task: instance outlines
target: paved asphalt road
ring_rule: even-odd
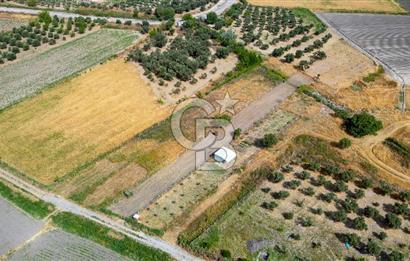
[[[221,0],[210,9],[200,13],[194,15],[194,17],[201,18],[206,18],[206,15],[210,12],[214,12],[219,15],[223,13],[223,12],[231,7],[237,0]],[[18,13],[35,15],[41,12],[43,10],[26,8],[4,7],[0,7],[0,12]],[[105,18],[110,22],[115,23],[117,19],[123,23],[130,20],[135,24],[142,24],[143,20],[141,19],[118,18],[114,17],[100,17],[89,15],[84,17],[89,17],[93,19],[101,18]],[[54,16],[55,14],[59,17],[69,18],[69,17],[73,18],[81,16],[81,15],[73,13],[61,11],[49,11],[50,15]],[[158,25],[162,23],[160,21],[152,20],[147,21],[152,25]],[[176,19],[178,23],[181,19]]]
[[[195,169],[195,155],[194,151],[189,150],[178,158],[176,162],[162,169],[138,186],[132,190],[133,196],[121,200],[110,207],[111,210],[125,217],[131,216],[145,208],[160,196],[186,177],[190,175]],[[261,98],[251,104],[233,117],[232,122],[235,128],[241,128],[243,132],[252,127],[254,123],[262,119],[277,106],[294,93],[297,87],[303,84],[309,84],[312,80],[308,77],[298,72],[286,82],[275,87]],[[206,138],[212,139],[211,134]]]

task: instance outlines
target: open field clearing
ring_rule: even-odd
[[[223,99],[228,92],[234,99],[236,95],[243,95],[250,92],[252,88],[259,88],[267,90],[266,92],[256,91],[255,95],[249,95],[242,105],[241,111],[235,110],[236,113],[232,121],[236,128],[240,128],[244,131],[252,126],[254,121],[263,117],[278,103],[280,103],[282,98],[292,92],[292,86],[285,84],[278,86],[278,83],[283,81],[283,76],[264,67],[260,67],[227,85],[210,94],[208,98],[210,102],[218,100],[216,94],[221,95],[219,99]],[[123,216],[129,216],[136,212],[145,208],[155,199],[170,189],[177,183],[188,176],[191,172],[195,170],[194,151],[188,151],[177,158],[166,167],[161,169],[151,177],[138,186],[132,189],[132,195],[127,198],[120,199],[110,207],[111,210]],[[188,111],[184,116],[189,114],[189,119],[186,120],[182,119],[181,125],[183,131],[187,130],[192,134],[192,124],[188,124],[194,119],[203,116],[198,110],[192,109],[192,114]],[[238,88],[238,85],[243,86],[248,86],[243,83],[249,83],[250,78],[256,79],[250,84],[251,88]],[[168,125],[167,129],[162,130],[167,134],[168,139],[173,139]],[[148,135],[161,138],[165,135],[159,135],[154,132]]]
[[[325,0],[327,1],[319,0],[249,0],[249,3],[257,5],[268,6],[276,6],[289,8],[300,7],[308,8],[317,11],[345,11],[378,12],[389,12],[394,13],[399,12],[404,14],[405,10],[391,0],[359,0],[355,1],[341,0]]]
[[[82,260],[93,261],[104,260],[108,261],[115,260],[130,260],[130,259],[123,257],[112,251],[107,249],[100,245],[93,242],[59,230],[52,230],[54,231],[46,232],[39,236],[33,241],[29,243],[6,259],[9,260],[14,261],[25,260]]]
[[[377,190],[359,188],[358,183],[350,182],[344,183],[346,190],[339,192],[334,192],[335,179],[328,175],[326,177],[310,171],[304,173],[310,176],[306,178],[300,174],[303,169],[293,165],[293,172],[283,171],[284,179],[279,181],[272,182],[265,179],[257,188],[221,217],[199,237],[191,243],[191,247],[200,252],[204,252],[216,256],[222,249],[230,251],[234,257],[256,257],[260,252],[267,251],[271,259],[293,259],[297,257],[307,257],[313,260],[329,260],[342,259],[344,255],[355,256],[363,255],[367,258],[372,258],[369,254],[353,247],[348,250],[344,247],[343,234],[353,233],[357,234],[363,244],[367,243],[369,237],[388,253],[393,249],[403,252],[406,257],[410,254],[406,244],[410,237],[402,230],[410,224],[405,218],[401,218],[402,228],[388,228],[383,224],[383,220],[387,213],[392,212],[393,205],[402,203],[386,195],[381,195]],[[362,217],[368,229],[360,230],[354,225],[358,217]],[[344,221],[333,221],[335,213],[346,211]],[[365,208],[370,206],[376,209],[378,214],[372,217],[367,216]],[[387,234],[388,240],[383,241],[374,236],[383,231]],[[327,203],[325,195],[333,191],[335,197]],[[356,204],[354,210],[350,210],[347,203],[353,200]],[[363,196],[355,199],[355,194],[364,192]],[[398,247],[399,244],[405,244],[403,248]]]
[[[4,255],[9,251],[13,249],[32,237],[42,229],[43,222],[34,219],[30,217],[25,213],[18,209],[7,201],[0,197],[0,213],[1,211],[0,220],[0,256]]]
[[[81,164],[93,160],[100,154],[110,150],[119,145],[153,124],[166,118],[170,112],[170,108],[162,106],[157,102],[152,90],[142,82],[136,68],[132,63],[124,63],[123,58],[118,58],[98,66],[74,79],[66,81],[51,89],[45,91],[41,94],[0,113],[0,128],[3,134],[0,140],[1,147],[0,151],[1,159],[24,173],[28,176],[44,184],[51,184]]]
[[[410,29],[408,25],[410,24],[410,16],[404,16],[382,15],[360,14],[345,14],[323,13],[318,16],[324,20],[347,38],[365,51],[370,55],[376,58],[386,65],[389,69],[402,78],[406,84],[410,84],[410,66],[408,62],[410,58]]]
[[[122,50],[133,43],[136,38],[136,34],[131,31],[103,29],[86,36],[39,54],[6,66],[0,69],[0,80],[2,84],[0,87],[0,108],[6,107],[26,97],[31,96],[42,89],[55,82],[63,79],[103,61]]]
[[[203,200],[214,193],[217,189],[232,173],[232,169],[224,170],[216,168],[214,171],[196,171],[186,178],[163,195],[154,203],[141,212],[141,222],[152,227],[172,230],[175,225],[185,225],[184,221],[188,214],[192,212]],[[287,125],[294,120],[292,114],[281,111],[275,111],[259,123],[253,128],[248,131],[248,137],[244,138],[247,140],[238,140],[234,142],[234,147],[237,153],[238,157],[235,162],[234,173],[240,173],[243,165],[246,165],[252,155],[258,151],[257,147],[250,145],[255,143],[256,138],[262,137],[264,133],[273,133],[276,135],[280,134]]]

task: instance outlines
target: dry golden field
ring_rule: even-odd
[[[381,12],[405,12],[401,7],[392,0],[249,0],[249,3],[256,5],[265,6],[276,6],[290,8],[299,7],[303,7],[311,9],[315,11],[340,11],[344,10],[349,11]]]
[[[112,149],[121,144],[143,130],[164,119],[170,114],[171,108],[160,105],[150,87],[144,84],[139,76],[137,68],[131,63],[124,63],[123,58],[119,58],[98,66],[74,79],[65,82],[9,109],[0,113],[0,159],[32,178],[44,184],[49,184],[68,173],[84,162],[92,160],[100,154]]]

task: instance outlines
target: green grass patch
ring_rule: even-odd
[[[120,254],[135,260],[145,260],[149,261],[154,260],[173,260],[169,255],[165,253],[137,242],[126,236],[121,239],[110,236],[110,229],[87,219],[67,212],[63,212],[55,215],[52,218],[53,223],[57,226],[70,233],[77,235],[95,242]]]
[[[300,135],[295,137],[292,144],[287,151],[283,157],[287,157],[288,158],[292,155],[296,159],[300,160],[301,162],[312,163],[319,163],[323,165],[337,165],[342,164],[344,165],[348,163],[337,150],[326,140],[308,135]]]
[[[322,31],[326,30],[327,26],[316,16],[313,12],[306,8],[298,7],[299,8],[294,8],[292,9],[294,14],[305,21],[305,22],[310,24],[310,23],[314,25],[317,31]]]
[[[32,216],[37,219],[42,219],[49,215],[54,209],[54,206],[41,200],[33,200],[12,189],[4,184],[5,183],[0,182],[0,195],[12,203]]]
[[[373,73],[369,73],[368,75],[363,78],[363,82],[364,81],[368,83],[376,81],[377,79],[378,78],[384,74],[384,72],[385,72],[383,67],[382,66],[378,66],[378,67],[377,71]]]

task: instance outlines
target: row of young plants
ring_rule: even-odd
[[[156,18],[161,20],[165,20],[171,18],[176,14],[180,14],[192,11],[198,9],[201,11],[205,11],[209,7],[217,3],[219,0],[132,0],[110,1],[97,2],[82,0],[77,1],[71,0],[14,0],[14,2],[36,8],[59,9],[64,9],[69,11],[86,15],[92,15],[108,17],[139,18]]]
[[[36,20],[31,22],[27,25],[23,25],[17,28],[13,28],[12,30],[0,32],[0,64],[10,61],[16,60],[19,53],[27,51],[31,48],[36,48],[42,45],[48,44],[49,45],[54,45],[60,39],[65,40],[68,36],[73,37],[77,34],[83,34],[87,29],[90,30],[97,24],[89,18],[78,17],[73,19],[71,18],[66,19],[57,17],[57,16],[52,17],[46,12],[42,12]],[[104,21],[96,21],[102,23]]]
[[[168,36],[175,34],[171,23],[162,30],[158,29],[152,30],[149,35],[149,41],[141,48],[137,48],[130,52],[128,59],[140,63],[143,67],[145,71],[145,75],[152,81],[154,81],[154,75],[160,79],[160,85],[164,85],[164,81],[172,81],[175,77],[179,81],[189,81],[192,85],[198,81],[193,75],[201,69],[205,69],[208,65],[218,59],[223,59],[233,52],[237,54],[240,62],[237,68],[238,70],[261,62],[262,58],[254,52],[248,51],[241,45],[236,42],[236,37],[234,33],[230,31],[219,31],[211,28],[202,22],[193,18],[192,16],[186,15],[183,20],[184,22],[180,28],[181,34],[172,39]]]
[[[317,163],[304,164],[305,170],[294,173],[295,179],[283,182],[283,187],[287,190],[282,190],[271,192],[270,188],[262,188],[262,192],[270,194],[274,200],[269,202],[262,202],[261,207],[267,210],[273,210],[278,207],[280,201],[285,199],[290,196],[289,190],[294,190],[298,188],[300,192],[306,196],[311,197],[316,196],[318,200],[330,203],[334,202],[338,211],[325,211],[321,208],[309,208],[314,215],[324,215],[333,222],[343,222],[348,227],[357,230],[368,230],[368,226],[366,222],[366,218],[370,218],[375,220],[380,225],[381,229],[400,229],[402,222],[400,216],[404,219],[410,219],[410,209],[407,204],[410,200],[410,191],[404,191],[397,192],[387,183],[382,180],[378,186],[373,187],[373,181],[367,178],[359,177],[351,170],[343,170],[337,166],[327,165],[322,166]],[[384,206],[387,213],[383,217],[379,212],[377,208],[380,204],[376,202],[371,206],[367,206],[363,208],[359,208],[357,201],[365,196],[365,190],[372,189],[378,194],[385,196],[389,195],[397,201],[391,206]],[[368,243],[359,245],[353,244],[349,240],[343,239],[341,243],[349,243],[361,253],[378,257],[384,257],[390,260],[389,255],[402,257],[396,260],[404,260],[404,255],[396,250],[390,252],[382,251],[382,247],[374,239],[369,239]],[[288,173],[293,171],[293,167],[289,165],[283,167],[280,171],[273,172],[268,176],[268,180],[273,183],[281,183],[284,179],[284,173]],[[302,226],[309,227],[314,225],[313,219],[308,217],[304,218],[302,217],[295,221]],[[291,220],[295,217],[293,212],[284,212],[282,214],[285,220]],[[383,240],[387,238],[387,234],[383,231],[377,233],[373,233],[378,239]],[[315,187],[324,186],[329,192],[325,193],[316,194]],[[353,191],[349,190],[346,183],[353,182],[358,187]],[[308,170],[313,170],[322,173],[317,178],[313,177]],[[312,186],[300,188],[303,180],[308,180]],[[343,200],[338,198],[339,193],[345,193],[347,197]],[[410,227],[403,227],[403,233],[410,234]],[[353,219],[348,218],[348,213],[354,213],[358,216]],[[295,204],[300,207],[303,207],[303,200],[298,200]],[[334,183],[324,177],[329,176],[335,180]],[[336,236],[340,239],[340,235],[336,232]],[[301,239],[299,235],[295,240]],[[360,239],[356,234],[348,234],[354,235]],[[401,244],[405,246],[405,243],[398,243]]]

